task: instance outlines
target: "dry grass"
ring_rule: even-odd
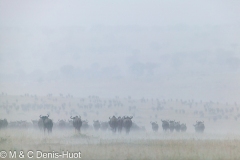
[[[217,160],[240,159],[240,139],[223,139],[219,140],[201,139],[169,139],[148,139],[146,136],[145,139],[127,138],[104,138],[91,136],[84,134],[67,133],[64,137],[64,134],[56,135],[44,135],[35,131],[31,131],[15,130],[6,130],[0,132],[0,150],[14,150],[18,151],[23,150],[25,153],[30,150],[34,151],[39,150],[49,152],[53,151],[58,152],[65,151],[74,152],[81,151],[82,159],[106,159],[108,160],[117,159],[121,160],[126,159],[146,160],[144,159],[169,160],[181,159],[184,160]]]

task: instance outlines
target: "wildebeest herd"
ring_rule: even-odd
[[[98,132],[110,131],[114,133],[120,133],[124,132],[128,134],[132,131],[143,131],[151,129],[154,132],[188,132],[194,131],[198,133],[203,133],[205,129],[204,119],[206,123],[211,123],[211,125],[216,122],[231,119],[236,121],[240,118],[239,107],[236,102],[234,105],[225,104],[225,106],[216,102],[208,102],[189,100],[155,99],[142,98],[140,99],[133,99],[130,97],[120,98],[116,96],[115,98],[100,98],[97,96],[91,96],[83,98],[76,98],[71,95],[64,96],[61,94],[55,97],[50,94],[46,96],[39,96],[26,94],[21,96],[14,96],[0,95],[0,108],[1,114],[0,125],[0,129],[9,128],[36,128],[46,132],[50,133],[56,129],[75,129],[76,132],[91,130]],[[13,115],[20,112],[23,115],[36,115],[31,117],[31,122],[24,120],[18,120],[12,121],[12,119],[16,119]],[[46,115],[35,114],[39,112]],[[106,109],[107,112],[103,113]]]
[[[123,128],[128,135],[133,124],[132,119],[134,117],[125,116],[116,118],[116,116],[111,116],[113,117],[109,117],[109,121],[107,122],[101,122],[98,120],[94,120],[93,123],[93,127],[95,131],[101,130],[100,129],[105,132],[109,128],[113,133],[117,133],[115,132],[121,133]],[[74,131],[79,133],[81,132],[81,128],[84,129],[88,128],[88,122],[85,120],[81,120],[81,116],[77,116],[73,117],[71,116],[68,124],[65,120],[59,120],[57,124],[58,128],[63,129],[71,126],[76,130]],[[181,123],[174,120],[161,120],[162,122],[162,128],[164,132],[169,132],[167,131],[173,132],[174,130],[177,132],[186,132],[187,128],[186,124]],[[45,116],[44,116],[39,115],[40,118],[37,123],[39,129],[47,132],[51,134],[53,126],[53,121],[49,117],[49,115]],[[196,121],[196,124],[193,125],[195,129],[195,131],[199,133],[203,133],[205,126],[203,121]],[[8,126],[8,121],[5,119],[1,120],[0,121],[0,129],[7,128]],[[159,127],[157,122],[150,122],[152,126],[152,131],[157,132],[159,128]],[[20,121],[18,122],[11,122],[11,124],[25,124],[25,126],[27,126],[27,122],[24,123],[24,121]],[[31,122],[36,125],[36,120],[35,120]],[[14,126],[9,125],[12,127]]]

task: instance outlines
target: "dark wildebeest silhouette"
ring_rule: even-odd
[[[195,128],[195,131],[198,133],[203,133],[205,128],[204,121],[200,122],[202,121],[196,121],[196,124],[192,126],[196,127]]]
[[[165,131],[166,132],[169,128],[169,122],[166,120],[161,120],[162,122],[162,127],[163,131]]]
[[[72,117],[72,116],[69,118],[73,119],[73,125],[75,129],[75,133],[77,129],[78,133],[80,133],[80,131],[82,124],[81,117],[80,116],[78,117],[79,116]]]
[[[49,120],[49,115],[45,116],[41,116],[40,114],[40,118],[41,118],[43,122],[44,134],[46,129],[47,129],[49,134],[50,133],[52,132],[53,124],[52,120],[50,118]]]
[[[123,127],[125,128],[126,132],[126,134],[129,134],[130,130],[130,129],[132,126],[132,119],[133,117],[132,116],[130,117],[127,116],[126,118],[124,115],[123,120]]]
[[[159,127],[157,123],[158,122],[150,122],[152,126],[152,130],[155,132],[157,132]]]
[[[113,133],[116,133],[116,130],[118,126],[118,121],[116,117],[115,116],[111,117],[113,118],[109,117],[109,124]]]
[[[8,124],[8,121],[5,119],[1,120],[0,118],[0,129],[7,128]]]
[[[174,127],[174,128],[176,132],[180,132],[181,127],[180,122],[175,122]]]
[[[173,132],[175,128],[175,121],[176,120],[172,121],[173,120],[169,121],[169,126],[170,132]]]
[[[117,128],[119,133],[121,133],[123,125],[123,118],[122,118],[119,116],[117,120],[118,124],[118,127]]]
[[[186,124],[183,124],[182,122],[181,127],[181,132],[186,132],[187,128]]]

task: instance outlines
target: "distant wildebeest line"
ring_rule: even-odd
[[[99,120],[93,121],[93,126],[96,131],[100,130],[105,131],[107,130],[108,126],[110,127],[113,133],[117,132],[121,133],[123,127],[128,135],[133,124],[132,120],[130,120],[134,117],[123,116],[125,117],[120,117],[116,118],[115,116],[111,116],[113,117],[109,117],[109,122],[100,122]],[[186,124],[178,122],[174,120],[161,120],[162,122],[162,128],[164,132],[168,131],[173,132],[174,130],[177,132],[186,132],[187,128]],[[52,133],[53,123],[51,119],[49,119],[49,115],[45,116],[43,116],[39,115],[40,118],[37,124],[40,130],[44,129],[44,134],[46,129],[47,129],[48,133]],[[70,121],[75,129],[76,130],[80,133],[81,128],[83,128],[83,123],[85,126],[85,130],[89,127],[87,119],[82,121],[80,116],[78,117],[79,116],[72,117],[72,116],[69,118],[73,120],[71,121]],[[196,124],[193,125],[197,133],[203,133],[205,128],[204,122],[202,121],[196,121]],[[6,119],[3,120],[0,120],[0,129],[5,128],[9,125]],[[58,120],[58,126],[62,129],[67,126],[67,122],[63,120]],[[16,126],[22,128],[26,127],[27,123],[26,121],[17,121]],[[159,127],[158,126],[157,122],[151,122],[153,132],[157,132]],[[33,124],[37,125],[36,124],[37,121],[32,120]]]
[[[16,110],[29,111],[39,109],[50,109],[46,112],[50,112],[51,109],[53,113],[58,113],[62,112],[68,116],[78,112],[77,108],[82,109],[93,109],[94,107],[97,109],[106,107],[111,109],[115,107],[120,107],[125,106],[125,103],[120,100],[117,96],[115,98],[107,99],[101,99],[97,96],[92,95],[88,97],[78,99],[77,103],[70,101],[74,96],[70,94],[64,96],[61,92],[60,97],[54,97],[53,94],[49,93],[46,98],[33,95],[27,93],[25,96],[28,100],[32,97],[35,102],[24,102],[18,97],[16,98],[14,103],[10,104],[12,100],[7,99],[0,104],[1,109],[5,110],[7,114],[11,114],[11,108],[15,108]],[[154,112],[163,111],[167,109],[172,109],[177,114],[192,114],[198,118],[206,118],[215,122],[219,120],[234,118],[237,121],[240,117],[239,112],[231,117],[234,113],[239,111],[239,105],[235,102],[233,107],[230,107],[230,103],[226,103],[227,108],[222,108],[220,105],[216,107],[214,105],[219,103],[211,102],[204,102],[201,100],[200,102],[196,102],[192,99],[187,100],[177,99],[176,100],[180,105],[177,109],[173,106],[167,106],[168,102],[172,103],[175,99],[156,99],[146,98],[142,97],[139,102],[144,104],[151,103],[153,107],[150,107]],[[129,103],[126,106],[128,106],[129,114],[134,115],[134,120],[138,118],[140,123],[146,123],[140,118],[143,118],[142,113],[138,113],[139,109],[138,104],[133,103],[138,101],[131,98],[131,95],[123,99],[125,101]],[[186,132],[187,128],[186,124],[180,124],[176,121],[170,124],[169,120],[164,120],[167,122],[162,122],[162,128],[164,132],[168,131],[177,132]],[[10,128],[22,128],[24,129],[30,126],[29,122],[23,120],[10,122],[4,125],[2,124],[3,120],[0,120],[0,129],[6,128],[7,125]],[[59,128],[57,129],[73,128],[73,120],[67,121],[60,120],[57,122],[53,123],[54,129]],[[95,124],[93,124],[93,128],[97,131],[98,130],[105,131],[109,131],[111,127],[109,125],[107,116],[104,122],[100,121]],[[115,131],[121,133],[122,129],[126,129],[123,126],[123,117],[118,117],[117,110],[113,111],[117,118],[117,127]],[[205,127],[204,122],[198,122],[192,127],[198,133],[205,132]],[[32,121],[34,127],[43,130],[44,128],[43,119]],[[87,120],[89,115],[94,114],[98,115],[102,110],[94,110],[90,112],[83,110],[83,117]],[[91,129],[91,125],[89,125],[87,121],[82,121],[81,129]],[[57,104],[48,103],[48,101],[58,102],[61,103],[59,108]],[[154,122],[159,116],[158,112],[153,115],[148,116],[155,116]],[[136,125],[132,121],[131,132]],[[185,105],[184,107],[188,107],[192,110],[188,110],[182,106]],[[157,127],[151,126],[148,124],[152,129]],[[67,110],[69,106],[72,110]],[[67,101],[62,102],[63,98]],[[203,108],[198,107],[202,104]],[[7,94],[3,94],[6,97]],[[194,108],[195,105],[198,108]],[[100,128],[98,127],[100,122]],[[162,129],[159,128],[158,131]]]
[[[111,116],[113,117],[109,117],[109,122],[101,122],[98,120],[93,121],[93,126],[94,130],[98,131],[99,130],[106,131],[110,126],[111,131],[115,134],[118,130],[118,133],[121,133],[123,127],[125,130],[127,135],[129,133],[131,128],[133,124],[132,119],[134,117],[128,117],[125,116],[116,118],[115,116]],[[171,120],[161,120],[162,122],[162,128],[164,132],[168,131],[173,132],[174,130],[177,132],[186,132],[187,128],[186,124],[184,123],[181,124],[179,121]],[[36,121],[40,130],[46,130],[51,134],[53,126],[53,122],[50,118],[49,120],[49,115],[45,116],[44,116],[39,115],[40,119],[39,118],[38,122],[35,120],[31,120],[35,127],[36,125]],[[70,121],[77,132],[78,131],[80,133],[82,127],[83,130],[83,123],[85,126],[85,130],[89,127],[87,119],[82,121],[80,116],[78,116],[72,117],[72,116],[69,118],[73,120],[71,121]],[[199,133],[203,133],[205,129],[204,121],[196,121],[196,124],[193,125],[196,132]],[[15,125],[19,128],[26,128],[28,124],[26,121],[16,121]],[[8,124],[7,119],[2,119],[4,120],[0,120],[0,129],[7,128]],[[67,122],[63,120],[58,120],[58,126],[59,126],[61,130],[67,126]],[[157,122],[151,122],[153,132],[157,132],[159,127]]]
[[[179,131],[183,132],[186,132],[187,128],[186,124],[182,123],[182,125],[179,121],[177,122],[174,120],[161,120],[162,122],[162,128],[164,132],[168,131],[168,129],[171,133],[172,132],[175,130],[177,132],[181,132]]]

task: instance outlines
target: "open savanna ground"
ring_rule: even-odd
[[[127,159],[129,160],[133,159],[135,160],[148,159],[161,160],[159,159],[168,160],[173,160],[177,159],[188,160],[219,160],[240,159],[240,136],[236,135],[187,134],[163,133],[141,132],[139,133],[133,132],[127,136],[109,133],[99,133],[97,137],[92,131],[85,134],[75,134],[73,131],[52,133],[52,135],[44,135],[35,130],[19,130],[21,129],[14,130],[8,129],[6,130],[2,130],[0,134],[0,149],[8,152],[14,150],[18,152],[23,151],[26,157],[27,152],[31,150],[34,154],[38,151],[51,153],[56,152],[62,153],[62,151],[75,152],[81,152],[81,159],[94,160],[98,159],[109,160],[116,159],[123,160]],[[40,159],[52,159],[50,158],[41,158]],[[35,154],[33,159],[37,159]],[[67,160],[67,157],[62,158]],[[6,159],[10,159],[8,156]]]

